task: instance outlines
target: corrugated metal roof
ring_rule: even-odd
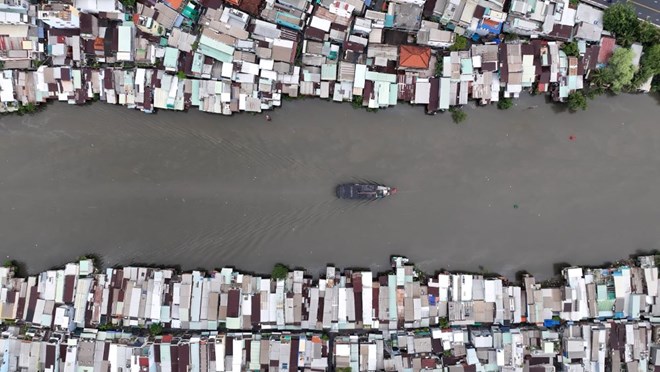
[[[205,35],[202,35],[199,40],[198,52],[202,54],[210,57],[222,62],[231,63],[233,59],[234,48],[224,43],[212,39]]]
[[[321,80],[332,81],[338,80],[337,79],[337,65],[335,64],[322,64],[321,67]]]

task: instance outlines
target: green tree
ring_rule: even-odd
[[[603,73],[603,69],[598,69],[591,71],[589,77],[589,82],[597,87],[601,88],[605,87],[607,83],[605,80],[605,74]]]
[[[178,71],[176,75],[179,80],[182,80],[186,78],[186,73],[183,71]]]
[[[288,267],[280,263],[276,263],[272,271],[271,276],[273,279],[278,280],[286,279],[287,276],[289,271]]]
[[[6,259],[3,264],[4,267],[6,268],[13,269],[15,273],[18,273],[19,269],[19,265],[18,262],[14,260]]]
[[[602,95],[605,91],[605,89],[601,87],[595,86],[597,87],[589,87],[585,88],[584,93],[585,96],[590,99],[594,99],[597,96]]]
[[[531,95],[538,95],[540,93],[539,90],[539,85],[538,81],[534,81],[532,84]]]
[[[639,23],[637,40],[641,43],[646,47],[652,47],[653,45],[660,44],[660,28],[647,21],[640,21]]]
[[[568,97],[568,107],[571,112],[575,112],[579,110],[579,109],[586,110],[587,106],[587,99],[581,91],[575,91],[577,92],[570,93]]]
[[[660,44],[657,44],[650,47],[645,50],[640,61],[640,67],[636,73],[631,84],[635,88],[637,88],[646,82],[650,78],[655,75],[660,74]]]
[[[578,57],[580,53],[579,54],[579,49],[577,44],[578,43],[574,42],[563,43],[562,49],[566,54],[567,56],[571,56]]]
[[[613,92],[618,93],[625,87],[631,83],[635,73],[635,67],[632,65],[633,53],[631,49],[623,48],[617,48],[614,52],[608,63],[608,66],[603,69],[602,74],[605,82]]]
[[[603,19],[603,25],[604,29],[613,33],[616,37],[618,42],[625,47],[629,47],[635,40],[638,34],[640,25],[635,8],[631,3],[626,2],[624,3],[617,3],[611,6],[604,12]]]
[[[358,95],[354,95],[351,103],[353,108],[358,109],[363,107],[363,97]]]
[[[163,332],[163,327],[161,323],[152,323],[149,328],[149,332],[151,336],[157,336],[162,334]]]
[[[461,123],[467,119],[467,114],[463,111],[460,109],[454,107],[450,109],[452,120],[457,124]]]
[[[115,329],[116,327],[111,323],[102,323],[95,327],[100,331],[110,331]]]
[[[442,76],[443,72],[443,61],[444,63],[443,57],[442,55],[438,55],[437,60],[435,64],[435,75],[438,76]]]
[[[497,104],[497,108],[501,110],[506,110],[512,107],[513,106],[513,102],[511,98],[500,98],[500,99]]]
[[[506,33],[504,38],[505,42],[511,42],[519,40],[519,36],[517,34],[511,33]]]
[[[468,48],[468,40],[465,36],[457,35],[455,39],[455,41],[453,45],[449,47],[450,52],[451,51],[458,51],[467,50]]]
[[[28,103],[24,105],[20,103],[19,102],[18,110],[15,112],[20,116],[21,116],[25,114],[31,114],[36,112],[38,108],[36,104],[31,102]]]
[[[350,367],[344,367],[340,368],[337,368],[336,371],[339,372],[351,372],[352,370],[352,368]]]
[[[132,10],[134,9],[136,4],[136,0],[120,0],[120,1],[127,10]]]

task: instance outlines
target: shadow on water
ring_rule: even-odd
[[[569,111],[568,109],[568,105],[565,103],[559,102],[555,102],[552,98],[551,96],[545,96],[545,104],[549,105],[554,113],[556,114],[565,113]]]
[[[657,102],[659,106],[660,104],[660,93],[650,93],[650,94]]]
[[[558,262],[553,264],[553,274],[556,276],[561,276],[564,269],[571,267],[573,265],[567,262]]]

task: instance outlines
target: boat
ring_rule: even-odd
[[[379,199],[389,196],[397,192],[396,188],[375,184],[348,183],[338,185],[336,189],[336,194],[339,199],[360,199],[364,200]]]

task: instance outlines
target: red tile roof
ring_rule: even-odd
[[[600,43],[600,50],[597,58],[598,64],[604,64],[608,62],[612,55],[615,47],[615,39],[610,37],[602,37]]]
[[[175,10],[180,10],[183,4],[183,0],[165,0],[164,3],[171,8]]]
[[[238,6],[238,8],[255,17],[259,16],[263,1],[261,0],[242,0]]]
[[[401,45],[399,52],[399,66],[401,67],[408,68],[425,69],[429,68],[430,59],[431,53],[431,48],[427,47],[418,46],[410,45]]]

